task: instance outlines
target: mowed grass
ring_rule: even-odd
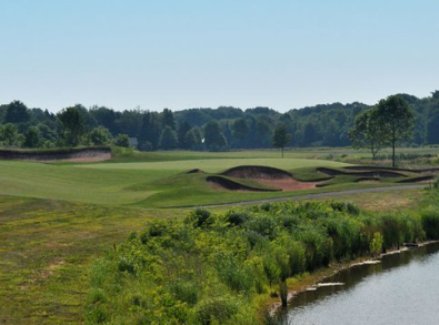
[[[27,197],[107,205],[137,205],[145,207],[157,207],[184,206],[232,202],[284,195],[286,193],[248,193],[221,191],[217,191],[205,181],[205,175],[201,174],[195,175],[185,173],[191,169],[198,168],[208,173],[217,173],[232,167],[242,165],[265,165],[292,171],[299,168],[323,166],[330,167],[340,167],[347,164],[331,161],[289,158],[272,158],[232,159],[221,158],[217,159],[178,160],[155,162],[102,163],[96,164],[48,164],[32,162],[12,161],[0,161],[0,194]]]

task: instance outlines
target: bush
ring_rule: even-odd
[[[180,300],[192,306],[196,304],[198,300],[198,294],[199,288],[195,283],[188,281],[177,281],[173,283],[172,283],[170,287],[171,291],[174,295],[176,299]]]
[[[196,313],[197,318],[201,324],[205,325],[209,325],[213,323],[221,324],[225,322],[234,316],[238,312],[238,307],[230,297],[214,297],[201,302],[198,307]]]
[[[214,221],[212,217],[211,218],[211,213],[207,210],[199,208],[197,208],[185,221],[191,223],[194,227],[198,228],[203,227],[207,227],[211,225]]]
[[[433,240],[435,239],[439,239],[439,210],[436,208],[430,208],[422,212],[421,216],[422,224],[424,230],[426,234],[427,239]]]
[[[373,256],[377,256],[381,253],[383,244],[383,237],[380,232],[375,232],[372,239],[370,243],[370,254]]]
[[[236,212],[230,211],[232,212],[227,213],[226,218],[229,223],[234,226],[239,226],[243,224],[248,221],[249,217],[246,213],[240,212]]]

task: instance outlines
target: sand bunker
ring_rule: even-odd
[[[266,166],[238,166],[225,171],[221,175],[226,177],[216,176],[210,176],[207,180],[229,190],[263,191],[293,191],[316,188],[317,182],[302,182],[293,178],[292,174],[283,170]],[[262,186],[253,186],[246,184],[242,184],[240,180],[244,181],[248,180],[255,184],[259,184]],[[231,178],[237,179],[235,180],[229,178]]]
[[[287,179],[287,178],[283,179],[257,179],[257,181],[267,186],[280,189],[284,191],[292,191],[299,190],[312,189],[316,187],[316,183],[312,182],[301,182],[292,178]]]

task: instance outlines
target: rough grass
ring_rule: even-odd
[[[82,322],[83,306],[86,291],[88,287],[88,272],[90,264],[95,258],[127,238],[131,230],[142,228],[151,217],[179,216],[179,213],[171,210],[152,211],[129,208],[108,208],[101,206],[45,200],[0,196],[0,324],[43,324],[50,323],[61,324]]]

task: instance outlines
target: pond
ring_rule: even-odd
[[[355,266],[324,280],[325,282],[343,284],[334,286],[323,286],[314,291],[307,291],[300,294],[292,300],[290,309],[281,316],[281,324],[303,325],[382,324],[390,325],[395,324],[401,325],[410,324],[418,325],[429,324],[439,324],[439,243],[408,250],[404,253],[385,256],[380,264]]]

